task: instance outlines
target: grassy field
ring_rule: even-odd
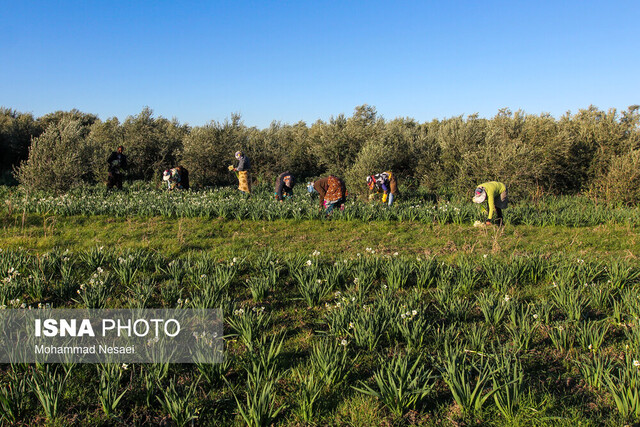
[[[7,248],[22,247],[42,252],[53,248],[88,249],[97,246],[117,247],[121,249],[149,249],[177,256],[189,251],[203,251],[226,259],[242,253],[270,248],[279,253],[310,253],[316,250],[335,256],[346,256],[364,252],[365,248],[373,248],[384,254],[400,253],[404,255],[439,255],[454,257],[459,254],[474,255],[490,254],[508,256],[512,254],[540,252],[549,255],[560,253],[574,256],[594,258],[609,257],[635,259],[640,253],[640,238],[638,228],[627,225],[601,225],[590,227],[537,227],[533,226],[475,227],[468,225],[423,224],[418,222],[400,222],[325,220],[310,220],[238,221],[221,219],[152,217],[114,218],[102,216],[7,215],[1,220],[0,246]]]
[[[0,251],[0,305],[15,308],[47,304],[65,308],[184,307],[224,307],[227,360],[219,365],[3,365],[1,370],[0,415],[6,424],[93,425],[271,425],[532,425],[620,425],[639,421],[640,307],[636,292],[640,284],[640,230],[634,223],[614,221],[579,227],[508,224],[504,227],[473,227],[470,222],[409,221],[363,220],[358,218],[243,220],[196,216],[130,215],[118,218],[96,214],[33,213],[6,206],[1,216]],[[99,267],[100,280],[90,282]]]

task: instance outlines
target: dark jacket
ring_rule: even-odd
[[[288,171],[279,175],[276,180],[275,189],[275,193],[279,201],[283,199],[284,194],[282,193],[287,193],[291,195],[293,194],[293,188],[295,184],[295,180],[293,176]],[[289,187],[285,184],[284,179],[287,175],[291,177],[291,187]]]
[[[186,190],[190,189],[189,177],[189,173],[187,169],[181,166],[178,166],[177,168],[180,175],[180,183],[182,188]]]
[[[107,160],[108,166],[108,171],[112,173],[118,174],[127,168],[127,160],[125,155],[116,151],[113,151]]]
[[[241,157],[240,156],[239,162],[237,167],[237,171],[249,171],[251,168],[251,166],[249,158],[245,155]]]

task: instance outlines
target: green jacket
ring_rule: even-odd
[[[502,183],[493,181],[480,184],[476,187],[481,187],[485,189],[486,194],[489,207],[488,219],[492,219],[495,211],[495,198],[500,196],[500,194],[506,191],[506,186]]]

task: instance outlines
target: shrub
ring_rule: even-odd
[[[30,148],[28,160],[21,162],[17,175],[19,182],[30,190],[43,190],[47,189],[59,192],[63,192],[80,183],[87,172],[83,156],[84,140],[81,122],[70,118],[63,118],[59,122],[51,124],[40,137],[34,139]]]
[[[191,184],[197,186],[208,186],[224,184],[228,184],[234,181],[236,177],[226,169],[234,160],[233,156],[236,150],[243,149],[246,144],[246,129],[240,121],[240,117],[232,114],[232,120],[221,123],[213,121],[202,127],[193,129],[191,133],[185,137],[182,155],[182,163],[190,172]],[[247,153],[254,164],[251,153]]]
[[[640,188],[637,184],[640,180],[640,149],[636,149],[625,154],[613,157],[608,171],[597,179],[591,187],[589,191],[589,196],[596,201],[600,200],[606,203],[629,205],[637,205],[640,201]]]

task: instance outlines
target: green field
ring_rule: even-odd
[[[67,205],[43,210],[14,191],[5,191],[0,234],[0,304],[8,309],[49,304],[58,308],[195,307],[224,308],[227,360],[219,365],[3,365],[1,371],[0,414],[5,424],[95,425],[191,425],[449,425],[619,425],[640,421],[640,372],[636,364],[640,357],[640,302],[636,296],[640,280],[638,208],[605,209],[578,198],[515,203],[506,212],[506,227],[473,227],[484,213],[465,201],[432,201],[420,194],[408,195],[392,208],[357,201],[329,219],[317,214],[313,201],[297,196],[304,213],[296,219],[290,206],[272,201],[266,189],[245,202],[232,192],[172,194],[143,190],[120,216],[117,199],[134,193],[99,195],[98,189],[81,191],[86,197],[67,196]],[[144,213],[153,198],[172,205],[166,212]],[[248,204],[263,216],[234,218],[234,212]],[[180,198],[210,200],[209,207],[196,211]],[[434,214],[433,207],[449,206],[453,214]],[[98,211],[98,195],[113,205]],[[543,218],[555,218],[555,225],[541,226]],[[414,219],[397,218],[413,209]],[[100,280],[89,281],[100,267]]]

